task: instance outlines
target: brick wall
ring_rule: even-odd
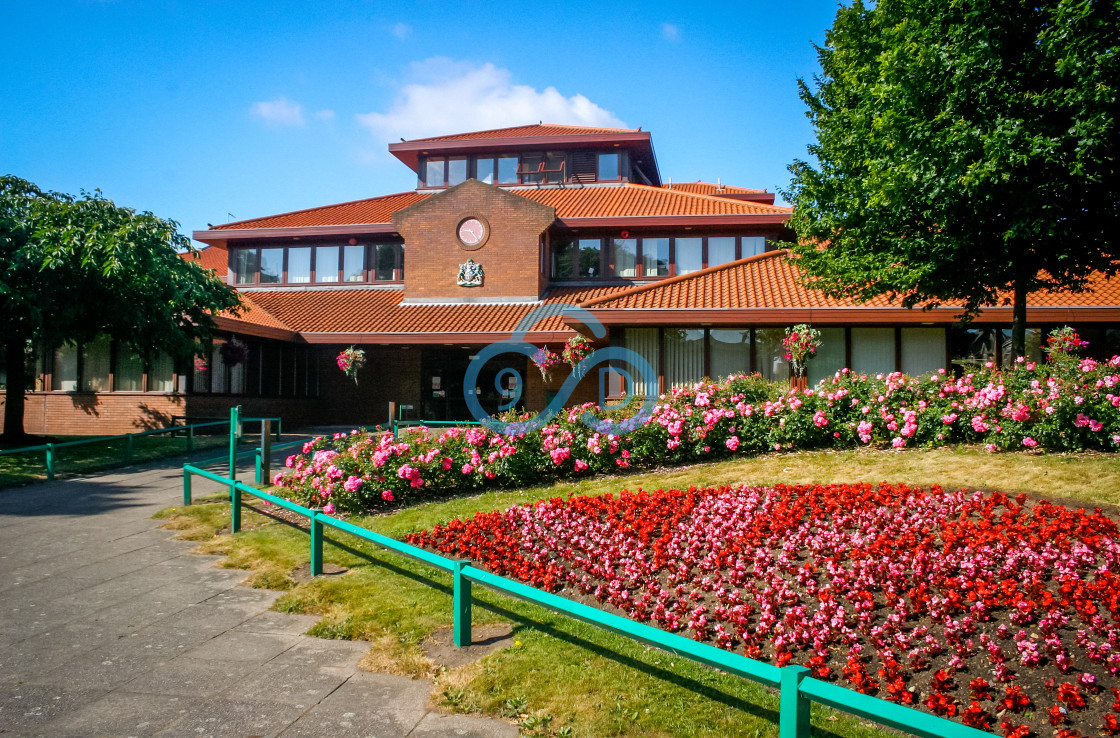
[[[25,397],[24,427],[27,433],[42,435],[116,435],[164,427],[170,424],[172,416],[184,416],[184,396],[178,395],[147,393],[99,393],[28,392]],[[3,426],[3,408],[5,393],[0,391],[0,430]]]
[[[406,243],[405,299],[467,299],[482,300],[506,297],[524,297],[539,298],[545,286],[540,267],[540,235],[555,221],[555,210],[498,188],[473,179],[394,214],[392,221]],[[487,227],[487,238],[479,248],[466,248],[458,239],[458,225],[468,217],[479,218]],[[484,267],[485,279],[481,287],[462,287],[457,284],[459,266],[471,258]]]

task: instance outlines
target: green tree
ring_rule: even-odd
[[[932,308],[945,302],[963,305],[962,320],[972,319],[983,305],[1013,304],[1013,351],[1023,354],[1027,295],[1040,290],[1082,290],[1093,271],[1116,274],[1120,223],[1120,188],[1117,171],[1120,64],[1120,4],[1115,0],[881,0],[870,7],[859,0],[839,10],[824,47],[817,47],[821,69],[812,86],[799,82],[817,138],[809,150],[817,165],[799,160],[789,167],[794,179],[786,196],[796,207],[791,223],[800,240],[793,248],[814,286],[828,293],[866,299],[885,294],[910,307]]]
[[[223,310],[237,310],[240,303],[236,293],[196,263],[183,259],[180,252],[194,250],[188,239],[177,232],[178,223],[117,206],[97,193],[75,197],[42,190],[15,176],[0,176],[0,340],[4,344],[7,374],[4,439],[23,437],[24,394],[28,386],[27,351],[30,344],[49,349],[68,341],[84,341],[106,333],[149,361],[158,351],[185,358],[209,341],[215,326],[213,316]]]

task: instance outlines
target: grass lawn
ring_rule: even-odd
[[[131,458],[126,462],[128,444],[124,437],[55,449],[55,474],[59,476],[88,473],[119,467],[127,464],[186,454],[187,439],[184,433],[174,437],[168,434],[134,437]],[[21,485],[46,479],[45,450],[0,454],[0,488]],[[228,447],[228,436],[221,434],[196,434],[193,443],[194,452],[211,451],[213,455]],[[88,439],[84,437],[55,437],[58,443]],[[43,445],[37,440],[34,445]]]
[[[229,526],[229,505],[213,502],[159,513],[182,536],[201,541],[200,551],[227,555],[225,566],[249,569],[253,585],[288,590],[275,608],[322,616],[311,634],[327,637],[368,639],[375,644],[366,662],[370,669],[436,677],[434,700],[453,710],[502,715],[520,721],[526,734],[589,736],[678,736],[775,735],[778,698],[766,689],[477,587],[474,624],[512,623],[516,644],[455,670],[433,668],[419,645],[433,630],[451,625],[450,577],[434,569],[348,539],[336,539],[352,549],[327,546],[326,560],[351,571],[296,585],[291,573],[308,561],[308,534],[260,515],[248,512],[242,523],[249,529],[236,536],[217,534]],[[1088,507],[1120,503],[1120,459],[1107,455],[990,454],[976,449],[901,452],[831,451],[775,455],[509,491],[421,504],[354,522],[396,538],[451,519],[549,497],[697,485],[886,481],[952,487],[995,488]],[[882,734],[878,730],[845,715],[814,708],[814,730],[844,736]]]

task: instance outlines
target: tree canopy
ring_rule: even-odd
[[[984,305],[1014,304],[1013,350],[1023,353],[1027,294],[1041,290],[1080,290],[1093,272],[1116,273],[1120,227],[1120,182],[1117,171],[1120,64],[1120,4],[1113,0],[880,0],[871,7],[858,0],[840,9],[824,46],[817,49],[822,71],[810,86],[803,79],[799,86],[817,137],[808,150],[817,163],[798,160],[790,168],[794,178],[786,196],[796,207],[791,223],[800,239],[794,250],[815,288],[863,300],[885,293],[908,307],[934,307],[947,302],[963,305],[962,318],[972,318]]]
[[[215,313],[237,309],[240,303],[236,293],[196,263],[182,258],[182,252],[194,250],[189,240],[177,232],[178,223],[116,205],[96,192],[74,197],[54,192],[45,192],[23,179],[0,175],[0,317],[0,341],[4,343],[8,376],[4,436],[23,435],[23,394],[27,384],[24,358],[29,341],[48,349],[69,341],[85,341],[104,333],[130,347],[134,353],[149,360],[159,352],[186,358],[212,337]]]

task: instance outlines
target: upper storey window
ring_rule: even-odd
[[[583,238],[576,240],[561,237],[551,240],[550,277],[558,281],[582,279],[653,279],[686,274],[765,252],[765,238],[750,236],[692,236],[682,237],[654,236],[637,238]]]
[[[456,186],[471,177],[488,184],[507,185],[538,185],[619,181],[625,180],[627,153],[622,151],[597,152],[593,150],[542,151],[513,154],[482,153],[470,156],[426,156],[421,159],[419,188],[440,188]]]
[[[234,283],[238,285],[291,285],[381,282],[395,282],[403,280],[403,244],[396,242],[378,242],[363,244],[274,247],[251,247],[234,249],[231,260],[234,274]]]

